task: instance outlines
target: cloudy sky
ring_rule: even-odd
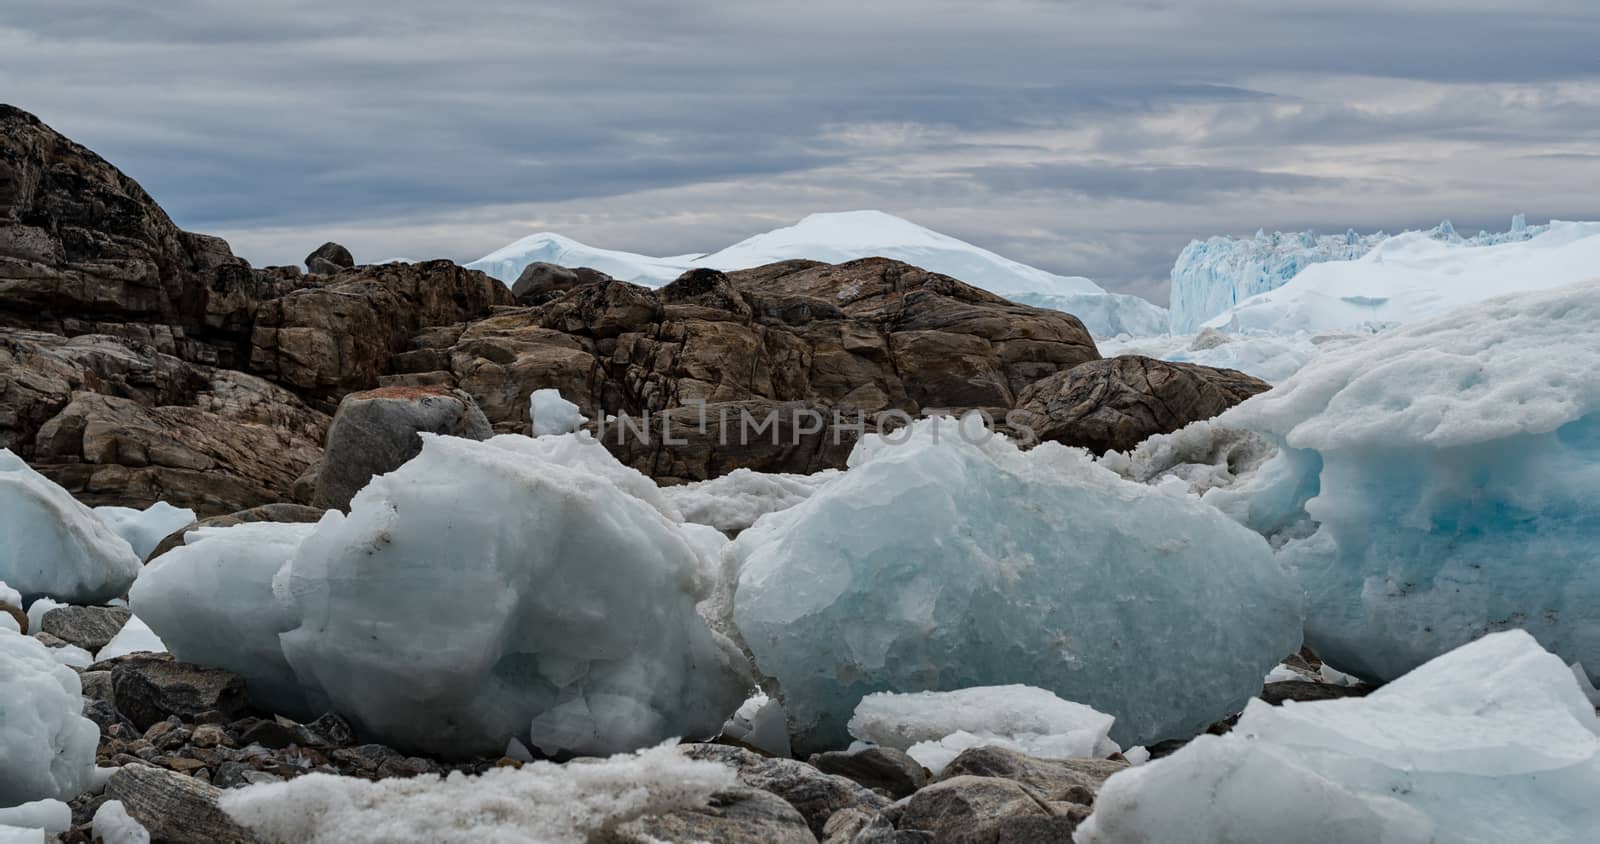
[[[184,227],[222,235],[255,264],[296,262],[323,240],[338,239],[366,261],[396,256],[471,259],[532,231],[554,230],[596,245],[662,255],[713,250],[815,211],[879,208],[1056,272],[1081,275],[1164,302],[1171,260],[1191,237],[1267,230],[1419,227],[1449,217],[1462,230],[1505,226],[1511,216],[1600,219],[1600,10],[1592,0],[1275,0],[959,0],[563,0],[257,0],[6,0],[0,18],[0,99],[31,111],[133,174]]]

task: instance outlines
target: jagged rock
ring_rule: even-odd
[[[1210,419],[1253,395],[1271,389],[1267,383],[1237,371],[1129,355],[1090,362],[1045,377],[1022,390],[1014,419],[1030,430],[1035,438],[1084,447],[1094,452],[1127,451],[1152,435],[1169,433],[1195,421]]]
[[[493,435],[493,429],[471,397],[463,392],[437,388],[388,387],[344,396],[330,428],[313,498],[314,506],[347,510],[351,498],[376,475],[394,471],[421,451],[420,431],[483,440]]]
[[[958,776],[943,780],[920,790],[906,800],[897,823],[898,830],[912,830],[931,833],[937,841],[972,841],[993,840],[985,830],[994,829],[991,822],[1024,817],[1050,817],[1052,812],[1020,785],[1009,780],[982,776]]]
[[[355,261],[348,249],[338,243],[327,242],[307,256],[304,263],[311,274],[330,275],[355,266]]]
[[[945,768],[940,781],[969,776],[998,778],[1013,781],[1028,788],[1042,800],[1091,803],[1105,781],[1113,774],[1130,767],[1127,761],[1096,759],[1043,759],[1029,756],[1014,750],[992,746],[966,749]]]
[[[344,393],[377,387],[379,376],[389,373],[391,357],[404,350],[410,336],[427,326],[452,324],[487,316],[494,306],[515,303],[505,285],[485,275],[441,260],[415,264],[369,265],[339,272],[323,286],[301,288],[260,304],[255,315],[250,362],[251,370],[302,392],[323,408],[333,408]]]
[[[112,686],[118,710],[130,719],[137,728],[144,729],[173,715],[191,718],[214,710],[230,717],[245,709],[244,681],[236,675],[223,670],[175,662],[168,655],[145,655],[119,662],[112,670]]]
[[[898,798],[907,796],[925,785],[929,778],[929,771],[903,751],[889,747],[874,746],[855,751],[839,751],[814,754],[808,761],[822,772],[846,777],[870,789]]]
[[[888,807],[888,800],[846,778],[827,774],[796,760],[763,757],[750,751],[730,746],[709,744],[685,744],[679,750],[691,758],[716,761],[735,769],[740,782],[744,785],[773,793],[787,801],[803,816],[812,834],[821,837],[828,819],[838,810],[852,808],[875,813]]]
[[[738,788],[713,794],[707,807],[681,810],[639,818],[621,825],[607,837],[608,841],[633,844],[694,844],[698,842],[717,842],[721,844],[814,844],[817,840],[798,811],[783,799],[766,791],[752,788]]]
[[[153,560],[174,548],[184,544],[184,536],[191,531],[204,527],[224,527],[247,523],[262,522],[293,523],[313,523],[318,521],[327,513],[325,509],[290,503],[272,503],[235,512],[230,514],[200,519],[167,536],[153,549],[146,562]]]
[[[118,607],[83,606],[66,606],[49,611],[41,618],[40,629],[68,643],[94,653],[105,647],[127,622],[131,614],[126,608]]]
[[[106,784],[106,796],[121,801],[129,815],[148,830],[153,840],[183,844],[254,844],[257,839],[230,819],[218,806],[221,790],[190,776],[146,765],[127,765],[117,769]]]
[[[536,305],[544,303],[566,291],[582,285],[615,281],[611,277],[599,271],[588,268],[569,268],[543,262],[534,262],[525,267],[512,287],[512,293],[517,303],[525,305]]]

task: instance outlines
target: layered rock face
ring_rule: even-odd
[[[142,507],[162,499],[210,517],[275,502],[310,501],[334,409],[351,393],[390,387],[439,389],[476,405],[496,433],[527,433],[531,392],[553,387],[581,407],[595,433],[624,461],[663,482],[708,479],[738,468],[807,473],[841,465],[859,434],[897,426],[929,411],[983,409],[1000,422],[1025,405],[1050,438],[1102,448],[1103,432],[1061,424],[1061,386],[1034,386],[1094,362],[1102,392],[1131,396],[1161,428],[1223,409],[1204,386],[1176,389],[1127,381],[1139,373],[1100,357],[1083,325],[1070,314],[1019,305],[951,278],[884,258],[837,265],[792,261],[727,274],[697,269],[658,291],[620,282],[592,270],[533,267],[514,292],[493,278],[446,261],[358,266],[344,247],[327,243],[306,258],[311,275],[293,267],[253,268],[218,239],[182,231],[131,178],[22,111],[0,105],[0,442],[85,501]],[[1229,387],[1218,394],[1224,402],[1249,393]]]

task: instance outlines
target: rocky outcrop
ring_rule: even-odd
[[[569,268],[543,262],[534,262],[526,266],[512,286],[512,293],[518,304],[533,306],[545,303],[569,290],[583,285],[613,281],[608,275],[589,268]]]
[[[1124,356],[1100,360],[1056,373],[1031,384],[1019,397],[1018,412],[1013,416],[1038,439],[1085,447],[1097,453],[1129,450],[1152,435],[1170,433],[1194,421],[1209,419],[1258,393],[1271,389],[1267,383],[1238,371],[1184,363],[1167,362],[1139,356]]]
[[[353,268],[355,264],[354,258],[346,247],[334,242],[327,242],[307,256],[304,262],[308,272],[315,274],[335,274],[345,269]]]
[[[352,497],[376,475],[394,471],[421,451],[421,432],[484,440],[493,435],[491,426],[469,395],[441,387],[386,387],[345,396],[329,429],[325,452],[319,467],[312,504],[319,508],[347,509]]]

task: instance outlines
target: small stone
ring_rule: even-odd
[[[192,716],[213,710],[235,714],[245,708],[244,682],[239,676],[225,670],[178,663],[165,655],[146,655],[139,659],[120,662],[113,670],[112,682],[118,709],[138,727],[145,728],[171,715]]]
[[[242,746],[257,744],[268,749],[283,749],[295,743],[295,736],[292,729],[274,721],[258,719],[246,719],[229,725],[229,731],[237,735],[237,743]]]
[[[206,768],[205,763],[198,760],[185,757],[170,756],[160,759],[161,766],[182,773],[190,773]]]
[[[215,724],[201,724],[194,729],[191,740],[196,747],[205,748],[213,748],[225,744],[232,745],[231,741],[221,727]]]
[[[294,728],[292,732],[298,744],[305,746],[322,748],[349,745],[354,739],[354,731],[343,718],[333,713],[327,713],[310,723]]]
[[[112,672],[103,670],[92,670],[83,672],[80,676],[82,691],[85,698],[104,702],[114,707],[115,703],[112,681]]]

